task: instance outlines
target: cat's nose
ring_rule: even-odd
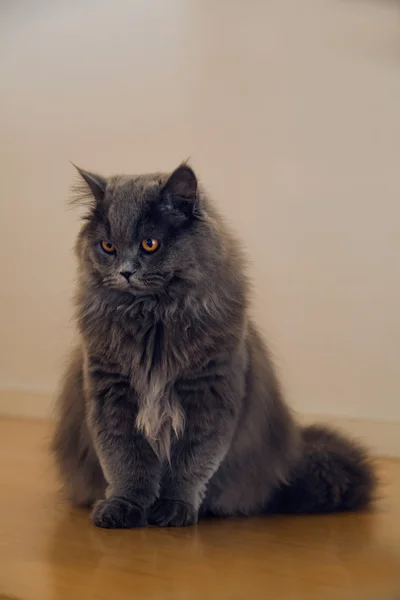
[[[133,273],[130,271],[121,271],[120,273],[129,283],[130,278]]]

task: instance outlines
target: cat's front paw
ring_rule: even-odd
[[[175,527],[188,526],[196,524],[198,519],[198,513],[193,506],[188,503],[178,500],[163,499],[159,498],[151,508],[148,515],[148,523],[151,525],[155,525],[161,527]]]
[[[142,509],[132,502],[122,497],[118,497],[114,496],[106,499],[100,500],[94,506],[91,517],[93,522],[97,527],[108,528],[131,528],[143,526],[145,523],[145,515]]]

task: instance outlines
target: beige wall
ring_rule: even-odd
[[[2,253],[0,264],[0,388],[52,391],[56,385],[63,358],[72,341],[71,302],[74,274],[72,247],[79,224],[78,215],[66,210],[64,204],[74,173],[68,161],[105,173],[170,169],[187,156],[248,247],[255,283],[254,313],[269,338],[291,403],[300,411],[400,421],[399,367],[400,345],[400,53],[400,27],[394,2],[283,0],[148,0],[9,3],[8,4],[0,8],[0,218]]]

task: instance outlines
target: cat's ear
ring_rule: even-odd
[[[163,210],[170,213],[178,222],[182,222],[194,216],[198,201],[198,183],[197,178],[193,170],[186,164],[182,164],[171,174],[161,191],[161,198]]]
[[[97,203],[101,203],[104,199],[107,183],[107,179],[99,175],[84,170],[72,163],[78,172],[83,181],[74,187],[75,199],[74,201],[78,203],[85,200],[89,200],[90,201],[94,199]]]

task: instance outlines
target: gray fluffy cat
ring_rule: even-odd
[[[93,506],[92,518],[97,527],[126,528],[143,525],[178,526],[195,524],[200,516],[252,515],[270,512],[318,513],[366,507],[372,500],[376,486],[374,474],[364,450],[335,432],[319,427],[299,428],[283,399],[267,349],[248,315],[248,290],[240,248],[200,186],[192,169],[183,164],[170,175],[115,176],[107,179],[78,169],[86,191],[80,198],[89,208],[75,248],[80,266],[77,298],[77,320],[80,333],[79,347],[72,355],[59,400],[59,417],[52,446],[66,492],[75,505]]]

